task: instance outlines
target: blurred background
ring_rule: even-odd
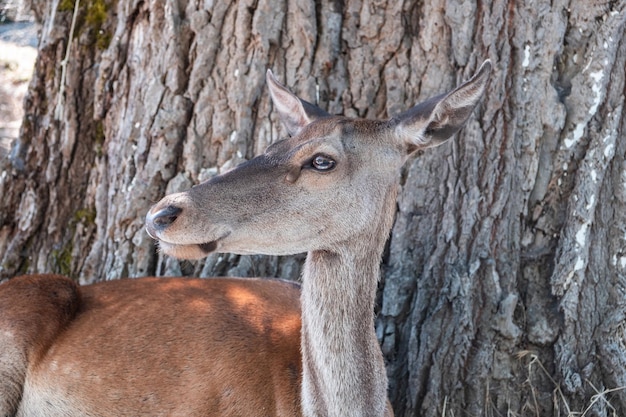
[[[24,0],[0,0],[0,158],[6,156],[13,140],[17,138],[23,115],[23,100],[33,71],[36,55],[37,39],[37,26],[32,13]]]

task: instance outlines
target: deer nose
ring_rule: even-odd
[[[175,206],[169,205],[153,213],[152,210],[148,213],[146,221],[148,229],[152,229],[156,231],[163,231],[174,223],[183,209]]]

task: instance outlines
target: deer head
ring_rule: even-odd
[[[484,92],[491,68],[490,62],[486,60],[474,77],[449,93],[432,98],[389,120],[365,120],[330,115],[317,107],[297,97],[278,82],[271,72],[267,72],[267,81],[274,106],[291,137],[272,144],[264,153],[226,173],[219,175],[184,192],[166,196],[148,212],[146,219],[146,228],[151,237],[159,241],[162,251],[174,257],[191,259],[203,257],[214,251],[242,254],[262,254],[283,255],[320,250],[332,251],[347,242],[363,236],[384,217],[394,216],[384,207],[394,203],[399,170],[411,153],[443,143],[461,128],[467,120]]]

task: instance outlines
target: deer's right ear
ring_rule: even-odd
[[[486,60],[475,75],[469,80],[449,93],[432,98],[415,106],[391,120],[397,136],[406,146],[409,153],[416,150],[436,146],[443,143],[461,129],[479,102],[485,91],[491,70],[491,62]]]
[[[277,80],[272,71],[268,69],[266,78],[272,101],[280,116],[281,120],[291,136],[295,136],[307,125],[316,119],[330,116],[327,112],[308,102],[297,97],[281,84]]]

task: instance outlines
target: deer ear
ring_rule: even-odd
[[[426,100],[391,120],[395,127],[395,131],[399,138],[406,144],[409,153],[416,150],[440,145],[461,129],[480,100],[485,91],[491,70],[491,60],[486,60],[475,75],[469,80],[451,92]]]
[[[277,80],[272,71],[268,69],[266,78],[273,104],[278,112],[281,120],[291,136],[297,135],[301,129],[316,119],[331,116],[320,108],[308,102],[297,97],[281,84]]]

